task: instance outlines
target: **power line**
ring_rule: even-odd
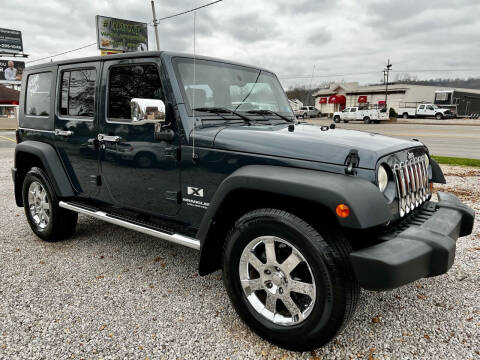
[[[78,48],[66,51],[56,54],[48,56],[30,61],[26,62],[27,63],[31,63],[36,62],[47,59],[70,53],[73,52],[89,47],[90,47],[97,44],[96,42]]]
[[[197,10],[203,8],[210,6],[223,1],[224,0],[217,0],[201,6],[200,6],[196,8],[192,9],[179,13],[165,17],[157,19],[157,22],[172,18],[189,13]]]
[[[480,70],[480,68],[464,68],[462,69],[429,69],[407,70],[391,70],[391,72],[398,73],[418,73],[439,72],[451,72],[472,71],[476,71]],[[376,70],[377,71],[372,71],[349,73],[326,74],[316,75],[312,77],[316,78],[322,78],[335,77],[356,75],[360,75],[379,74],[383,72]],[[297,79],[311,79],[312,75],[308,75],[291,75],[279,76],[279,78],[284,80]]]

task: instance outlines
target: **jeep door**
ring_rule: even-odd
[[[139,125],[131,121],[131,99],[138,99],[145,102],[155,103],[159,100],[166,102],[160,78],[161,63],[159,58],[105,60],[102,73],[102,85],[100,134],[105,139],[100,142],[100,165],[103,185],[108,189],[109,197],[102,199],[117,206],[156,215],[174,216],[179,209],[179,171],[176,156],[179,145],[178,136],[170,140],[158,140],[156,133],[161,126],[159,123],[144,123]],[[146,116],[154,119],[159,108],[146,107],[151,113]]]
[[[83,64],[65,65],[59,67],[56,93],[55,130],[55,141],[58,152],[70,179],[76,191],[81,194],[88,197],[95,197],[99,189],[97,182],[97,176],[99,175],[98,152],[95,146],[95,141],[98,131],[98,118],[95,100],[98,96],[98,85],[100,78],[100,66],[98,62],[92,62]]]

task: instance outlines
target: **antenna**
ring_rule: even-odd
[[[196,81],[196,11],[194,11],[193,16],[193,77],[192,106],[193,125],[192,134],[192,159],[195,160],[199,157],[198,156],[195,152],[195,122],[196,124],[195,111],[196,106],[195,103],[195,95],[196,87],[195,89]]]

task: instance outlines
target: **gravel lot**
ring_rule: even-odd
[[[270,359],[368,359],[480,359],[480,228],[478,220],[473,235],[459,240],[455,265],[447,275],[423,280],[394,291],[378,293],[363,291],[357,312],[348,328],[330,345],[310,353],[292,353],[271,345],[254,335],[239,319],[230,305],[222,284],[220,272],[202,278],[197,275],[197,252],[81,216],[76,235],[70,240],[55,244],[43,243],[31,233],[22,210],[14,205],[11,172],[13,149],[0,149],[0,277],[0,359],[116,358],[225,359],[265,358]],[[480,169],[445,167],[448,185],[440,187],[456,193],[480,214]]]

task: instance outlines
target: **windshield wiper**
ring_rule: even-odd
[[[264,115],[271,114],[278,116],[280,118],[289,122],[293,122],[293,120],[282,115],[277,112],[265,109],[261,109],[259,110],[253,110],[247,111],[247,113],[252,114]]]
[[[223,114],[232,114],[237,116],[249,124],[253,119],[245,115],[239,113],[230,109],[222,107],[198,107],[200,108],[195,108],[192,110],[196,111],[213,113],[221,116]]]

